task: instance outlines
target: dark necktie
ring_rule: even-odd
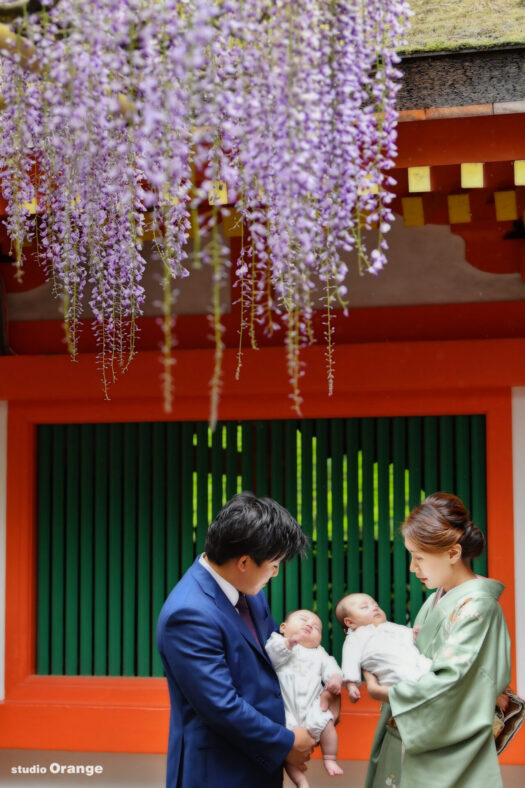
[[[243,593],[239,593],[239,598],[237,603],[235,606],[239,613],[240,617],[251,633],[256,643],[260,646],[260,643],[252,618],[247,602],[246,597]]]

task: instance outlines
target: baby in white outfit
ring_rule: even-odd
[[[366,670],[376,675],[380,683],[389,686],[403,680],[416,680],[429,671],[433,661],[420,653],[414,642],[415,631],[409,627],[386,621],[385,613],[374,599],[367,594],[355,593],[346,596],[339,601],[336,608],[336,618],[347,633],[343,648],[342,662],[343,680],[348,691],[350,700],[355,703],[360,697],[359,685],[361,681],[361,669]]]
[[[302,725],[316,741],[320,741],[325,769],[329,775],[334,776],[343,773],[336,761],[337,751],[337,737],[332,714],[329,710],[323,711],[320,706],[320,695],[324,688],[335,694],[340,694],[342,683],[342,672],[334,658],[330,656],[320,644],[322,637],[322,623],[317,615],[307,609],[291,612],[279,628],[281,634],[274,632],[266,643],[266,650],[279,678],[286,714],[286,726],[291,729]],[[292,781],[300,788],[308,788],[308,782],[304,773],[294,766],[285,763],[285,768]]]

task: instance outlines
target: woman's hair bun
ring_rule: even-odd
[[[482,554],[485,544],[485,538],[483,532],[470,520],[464,525],[464,532],[458,541],[462,549],[462,558],[475,558]]]
[[[442,552],[459,543],[462,549],[462,557],[467,560],[478,557],[483,551],[485,544],[484,535],[472,521],[464,504],[457,496],[443,492],[431,493],[418,507],[416,507],[410,514],[402,526],[403,537],[410,539],[420,550],[435,553]]]

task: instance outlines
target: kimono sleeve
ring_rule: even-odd
[[[476,600],[468,599],[460,604],[442,624],[443,632],[440,645],[434,657],[431,671],[416,682],[402,681],[389,688],[389,702],[404,745],[407,752],[418,753],[445,747],[476,735],[491,724],[494,708],[494,700],[498,693],[495,683],[494,671],[496,660],[491,657],[499,651],[496,643],[487,642],[504,638],[506,629],[499,605],[493,599],[480,607]]]

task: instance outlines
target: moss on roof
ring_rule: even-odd
[[[407,45],[402,51],[407,53],[469,49],[476,49],[525,44],[525,0],[409,0],[413,12]]]

